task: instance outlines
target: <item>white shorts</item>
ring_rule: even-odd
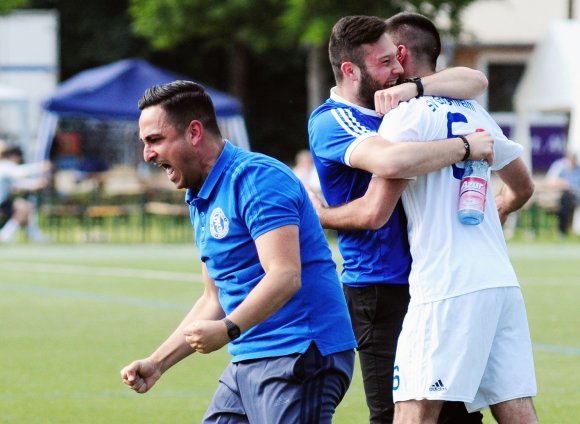
[[[535,396],[537,391],[530,335],[523,298],[519,287],[503,287],[483,290],[435,302],[410,306],[398,341],[395,365],[393,396],[395,402],[417,399],[464,401],[469,412],[476,411],[497,403],[518,398]]]

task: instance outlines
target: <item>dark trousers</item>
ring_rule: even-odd
[[[389,424],[393,422],[394,408],[392,393],[393,373],[397,341],[410,298],[407,285],[381,284],[375,284],[364,287],[358,288],[343,286],[345,295],[358,345],[358,352],[367,404],[369,409],[371,424]],[[461,424],[482,423],[482,417],[480,413],[468,414],[462,402],[445,402],[438,422],[446,424]]]
[[[0,228],[2,228],[5,224],[11,217],[13,213],[13,199],[10,198],[1,203],[0,204]]]
[[[559,230],[561,234],[566,235],[569,231],[572,225],[573,221],[574,212],[578,202],[573,192],[567,190],[563,192],[560,201],[560,205],[558,214],[559,222]]]
[[[350,350],[322,356],[315,343],[312,343],[304,354],[294,354],[278,357],[256,359],[237,362],[230,362],[220,377],[219,384],[203,420],[202,424],[248,424],[252,423],[269,424],[331,424],[337,406],[343,398],[350,384],[355,360],[355,351]]]

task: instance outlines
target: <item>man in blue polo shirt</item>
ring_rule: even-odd
[[[312,113],[308,126],[310,146],[325,199],[330,207],[318,210],[322,225],[331,228],[344,228],[338,232],[339,248],[343,258],[342,282],[356,336],[366,398],[372,424],[392,423],[394,408],[392,394],[393,370],[397,340],[409,301],[408,279],[411,263],[404,211],[398,204],[386,225],[378,222],[383,209],[381,204],[361,211],[365,218],[378,223],[370,230],[349,231],[348,222],[337,220],[333,214],[335,207],[364,196],[373,174],[387,178],[402,178],[419,175],[461,161],[466,154],[473,159],[491,159],[493,143],[488,133],[471,134],[466,145],[458,138],[432,143],[392,143],[377,134],[383,115],[400,102],[424,93],[459,98],[469,98],[478,94],[486,87],[485,78],[479,72],[464,68],[454,68],[420,79],[412,79],[395,87],[403,70],[397,59],[399,53],[388,35],[385,20],[372,16],[346,16],[336,23],[330,36],[329,55],[336,82],[329,99]],[[464,422],[465,407],[461,406],[459,422]]]
[[[202,422],[259,423],[331,423],[335,409],[349,386],[353,370],[355,341],[347,309],[326,239],[305,189],[288,167],[267,156],[242,150],[221,137],[211,100],[202,87],[192,82],[178,81],[148,89],[139,103],[141,114],[139,125],[145,160],[165,169],[170,180],[179,188],[185,188],[201,260],[205,291],[175,331],[147,358],[133,362],[121,371],[124,382],[138,393],[146,393],[168,368],[194,352],[209,353],[227,345],[234,358],[222,374],[218,388]]]

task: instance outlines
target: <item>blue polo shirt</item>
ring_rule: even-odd
[[[311,114],[308,125],[310,148],[320,180],[323,195],[330,206],[337,206],[363,196],[373,175],[368,172],[350,167],[348,162],[350,153],[362,140],[376,135],[382,119],[375,111],[357,106],[348,102],[331,92],[331,97]],[[400,200],[389,221],[379,230],[351,231],[338,231],[338,241],[343,260],[342,283],[355,287],[362,287],[372,284],[408,284],[408,278],[411,266],[411,259],[407,235],[406,219]]]
[[[298,225],[301,252],[302,287],[281,309],[268,319],[245,332],[237,339],[229,344],[229,350],[235,361],[268,357],[273,357],[305,352],[311,342],[315,342],[323,356],[354,348],[356,344],[346,304],[328,244],[306,190],[288,167],[272,158],[261,154],[245,151],[226,141],[225,147],[198,193],[188,190],[186,196],[195,232],[195,242],[211,277],[219,289],[219,301],[227,315],[231,313],[246,297],[265,275],[258,256],[254,240],[264,233],[286,225]]]

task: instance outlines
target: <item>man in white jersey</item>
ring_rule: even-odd
[[[494,199],[489,186],[483,222],[476,226],[462,225],[457,218],[457,201],[463,168],[461,163],[409,180],[390,180],[374,177],[365,196],[334,210],[337,223],[349,218],[348,228],[365,228],[369,226],[367,209],[382,202],[381,213],[386,223],[401,193],[408,224],[409,241],[413,260],[410,277],[411,300],[397,347],[394,383],[395,423],[436,423],[444,400],[463,401],[470,412],[490,406],[494,417],[501,423],[536,423],[537,419],[531,398],[537,392],[530,337],[525,308],[518,281],[509,260],[501,226],[509,213],[520,208],[533,193],[533,182],[520,156],[522,147],[506,138],[488,113],[477,102],[425,96],[405,102],[385,116],[378,133],[392,141],[441,139],[469,133],[481,127],[491,132],[494,138],[494,162],[492,168],[506,185]],[[388,32],[398,48],[398,58],[405,71],[405,77],[430,75],[434,71],[440,45],[437,30],[427,18],[413,13],[401,13],[388,20]]]

